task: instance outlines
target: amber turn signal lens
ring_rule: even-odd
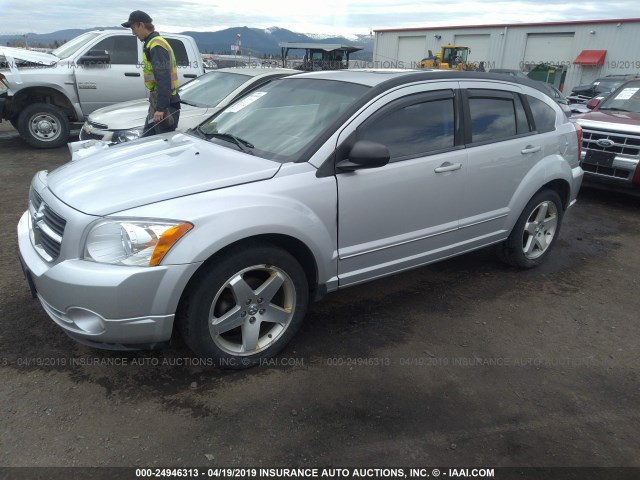
[[[149,266],[157,266],[162,260],[166,254],[177,241],[185,234],[193,228],[193,225],[189,223],[182,223],[166,230],[160,237],[149,262]]]

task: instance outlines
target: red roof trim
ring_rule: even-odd
[[[573,25],[596,24],[623,23],[629,23],[640,22],[640,18],[629,18],[625,19],[609,19],[603,20],[581,21],[558,22],[536,23],[493,24],[481,25],[466,25],[452,26],[446,25],[435,27],[420,27],[389,29],[374,29],[373,32],[394,32],[429,31],[447,29],[468,29],[491,28],[525,27],[538,26],[556,26]]]
[[[603,65],[607,50],[583,50],[573,62],[573,64],[584,65]]]

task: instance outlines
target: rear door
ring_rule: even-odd
[[[164,36],[171,47],[176,58],[178,77],[178,82],[181,85],[191,80],[204,73],[201,60],[198,58],[199,52],[193,50],[191,43],[181,38],[172,38],[169,36]]]
[[[456,96],[457,82],[437,82],[428,86],[420,85],[402,88],[373,103],[340,134],[336,162],[344,159],[352,144],[359,140],[367,140],[384,144],[390,150],[391,160],[385,167],[336,173],[338,193],[338,245],[340,286],[349,285],[432,261],[447,255],[455,241],[461,210],[461,198],[466,172],[466,152],[457,140],[459,134]]]
[[[535,127],[527,114],[528,103],[519,86],[502,84],[498,85],[487,82],[460,82],[464,92],[465,140],[469,159],[467,167],[468,181],[465,187],[465,201],[462,205],[460,224],[462,239],[472,247],[503,238],[508,234],[506,227],[516,193],[534,167],[545,155],[546,139],[534,131]],[[553,116],[552,124],[555,124],[555,111],[551,109]]]

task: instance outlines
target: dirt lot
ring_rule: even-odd
[[[198,363],[180,341],[161,351],[121,354],[90,349],[74,343],[51,321],[30,294],[19,267],[15,227],[26,206],[29,180],[39,169],[52,169],[70,159],[66,148],[41,152],[27,147],[4,122],[0,126],[1,229],[0,288],[0,466],[221,466],[236,467],[355,466],[640,466],[640,366],[638,356],[640,337],[640,199],[583,188],[577,205],[566,216],[560,239],[546,265],[533,271],[520,271],[504,266],[487,250],[331,295],[311,306],[306,324],[290,346],[271,364],[238,373],[225,372]]]

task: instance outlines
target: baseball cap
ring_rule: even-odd
[[[144,23],[153,23],[151,18],[146,12],[138,10],[131,12],[131,13],[127,22],[122,23],[121,25],[126,28],[130,28],[132,24],[141,22]]]

